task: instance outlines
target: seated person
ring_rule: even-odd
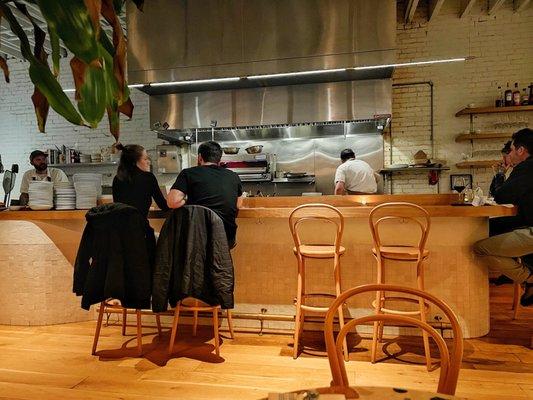
[[[153,199],[161,210],[169,210],[166,201],[159,187],[158,182],[154,174],[150,172],[150,160],[145,149],[139,145],[123,145],[119,143],[116,148],[122,151],[117,173],[113,181],[112,189],[114,202],[120,202],[137,208],[146,219]]]
[[[342,163],[337,169],[335,176],[335,195],[354,194],[362,194],[377,193],[377,183],[375,175],[376,175],[370,165],[364,161],[355,159],[355,153],[350,149],[344,149],[340,156]]]
[[[504,274],[515,282],[524,283],[525,291],[521,298],[521,305],[526,306],[533,305],[533,265],[529,264],[532,257],[528,257],[533,251],[533,130],[526,128],[514,133],[509,155],[511,162],[514,167],[509,177],[495,193],[495,201],[500,204],[511,203],[518,207],[518,214],[507,228],[507,232],[496,235],[476,242],[474,246],[474,251],[488,267],[492,271],[497,271]],[[522,264],[518,263],[517,257],[522,257]]]
[[[238,210],[242,205],[242,184],[238,175],[232,171],[224,168],[219,165],[222,155],[222,150],[220,145],[212,140],[201,144],[198,148],[198,166],[185,169],[181,171],[168,195],[167,203],[170,208],[178,208],[184,205],[199,205],[210,209],[217,213],[223,221],[229,247],[235,247],[237,226],[236,221]]]
[[[69,182],[68,178],[62,170],[55,168],[48,167],[47,159],[48,155],[42,151],[38,150],[34,150],[30,155],[30,163],[34,168],[25,172],[23,175],[20,187],[20,204],[24,206],[28,204],[29,196],[28,194],[29,190],[29,185],[31,181],[40,181],[61,182]]]
[[[145,149],[139,145],[123,145],[119,143],[116,148],[122,152],[117,172],[112,184],[113,201],[129,205],[138,209],[145,220],[147,250],[151,265],[155,264],[156,235],[153,229],[148,222],[148,213],[153,199],[161,210],[169,210],[159,186],[156,178],[150,171],[150,160]]]

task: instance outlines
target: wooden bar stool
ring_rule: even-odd
[[[407,263],[414,263],[416,267],[416,283],[419,290],[424,291],[424,263],[429,255],[429,251],[425,249],[430,227],[430,218],[428,212],[423,208],[415,204],[404,202],[392,202],[379,205],[372,209],[369,216],[369,223],[374,245],[372,251],[377,263],[377,284],[385,284],[385,275],[384,264],[386,260]],[[417,300],[407,297],[396,296],[392,297],[387,297],[384,292],[378,291],[375,300],[372,304],[377,314],[390,314],[410,316],[420,316],[421,322],[426,322],[426,313],[430,309],[421,297]],[[380,225],[385,222],[403,222],[419,227],[419,239],[416,245],[396,244],[383,244],[380,232]],[[371,358],[372,363],[376,363],[377,343],[382,341],[383,331],[383,322],[375,321],[374,325]],[[386,307],[386,301],[403,301],[418,304],[418,310],[408,311],[397,310]],[[422,330],[427,369],[431,370],[431,356],[427,331]],[[406,239],[411,238],[406,234]],[[417,235],[415,230],[413,236]]]
[[[125,337],[126,331],[128,308],[122,307],[118,301],[113,299],[109,299],[100,303],[96,329],[93,341],[92,355],[95,355],[103,321],[103,317],[104,313],[108,314],[115,313],[122,313],[122,335]],[[135,309],[137,334],[137,348],[139,355],[142,355],[142,323],[141,318],[142,314],[142,310],[138,309]],[[160,316],[155,314],[158,333],[160,336],[162,332],[160,320]]]
[[[196,336],[197,330],[198,312],[212,312],[215,347],[216,356],[220,356],[220,352],[219,327],[218,328],[220,305],[211,306],[196,299],[189,298],[178,302],[174,310],[174,315],[171,332],[171,336],[168,348],[168,354],[171,355],[176,337],[180,311],[193,311],[193,336]],[[226,312],[226,316],[231,339],[233,339],[234,335],[231,310],[227,309]],[[193,304],[184,304],[185,300],[191,300]]]
[[[305,301],[315,298],[327,298],[335,300],[341,293],[341,283],[340,258],[345,252],[345,248],[340,245],[344,228],[344,218],[338,209],[332,206],[324,204],[307,204],[294,208],[289,217],[289,224],[295,245],[293,251],[297,259],[298,266],[297,293],[295,301],[296,309],[293,358],[298,358],[299,342],[302,334],[306,311],[325,315],[328,310],[329,306],[318,307],[309,305]],[[333,259],[333,275],[335,290],[335,294],[325,293],[307,293],[305,287],[306,259]],[[333,243],[326,244],[322,243],[316,244],[302,243],[300,229],[305,222],[334,224],[335,232]],[[344,325],[342,305],[338,310],[339,316],[339,323],[341,330]],[[344,340],[344,357],[348,360],[348,352],[346,340]]]

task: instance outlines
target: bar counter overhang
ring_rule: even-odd
[[[471,249],[474,242],[488,236],[488,218],[515,215],[515,207],[499,206],[468,207],[451,205],[457,195],[359,195],[350,196],[247,198],[239,212],[237,246],[234,250],[236,315],[243,317],[236,320],[236,327],[257,328],[260,324],[253,316],[265,314],[265,328],[292,329],[294,312],[293,299],[296,293],[297,265],[293,250],[293,243],[288,224],[288,216],[293,208],[304,203],[324,203],[338,207],[346,219],[342,244],[347,250],[342,259],[342,281],[343,289],[376,281],[376,262],[371,252],[372,241],[368,220],[369,213],[374,204],[391,201],[409,201],[425,207],[433,219],[427,245],[430,255],[425,267],[426,290],[447,302],[458,316],[465,338],[484,336],[489,330],[488,270],[476,260]],[[0,213],[0,304],[0,324],[25,325],[45,325],[94,319],[94,315],[80,309],[80,300],[72,292],[72,267],[85,223],[85,210],[70,211],[5,211]],[[331,293],[333,285],[331,260],[313,260],[306,276],[308,290]],[[391,263],[385,264],[386,282],[412,285],[415,281],[415,267]],[[372,312],[370,295],[348,304],[348,317],[355,317]],[[410,235],[407,224],[399,222],[388,231],[394,238],[402,239]],[[321,229],[307,229],[303,233],[318,243],[328,233]],[[156,230],[162,225],[165,213],[156,211],[150,213],[150,222]]]

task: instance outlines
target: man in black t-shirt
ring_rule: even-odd
[[[206,207],[217,213],[223,221],[230,248],[235,246],[237,225],[235,221],[238,211],[242,204],[242,184],[237,174],[219,166],[222,155],[222,150],[220,145],[212,140],[201,144],[198,149],[198,166],[182,170],[173,185],[167,198],[167,203],[170,208],[179,208],[186,204],[191,205],[198,205]]]

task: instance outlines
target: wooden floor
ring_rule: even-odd
[[[221,359],[214,354],[213,341],[208,329],[201,329],[197,338],[191,339],[187,328],[182,329],[183,335],[177,339],[174,356],[168,360],[166,353],[167,334],[161,340],[146,329],[143,359],[133,357],[135,349],[134,328],[128,328],[132,336],[122,338],[119,326],[110,326],[103,329],[98,356],[91,356],[90,351],[95,323],[91,322],[44,327],[20,327],[0,326],[0,399],[256,399],[273,392],[328,386],[330,374],[320,335],[310,333],[305,335],[304,344],[313,350],[303,354],[296,360],[291,359],[292,337],[284,335],[260,335],[248,333],[238,333],[235,340],[225,339],[221,348]],[[519,320],[512,322],[510,310],[512,287],[491,288],[492,329],[487,337],[466,341],[464,362],[456,395],[473,399],[533,399],[533,351],[529,349],[533,332],[533,309],[523,310]],[[374,365],[369,363],[369,341],[354,336],[352,340],[353,350],[347,368],[352,384],[371,386],[396,386],[425,390],[435,390],[439,370],[428,373],[423,365],[422,348],[417,338],[388,343],[386,349],[389,354],[400,354],[394,358],[383,355],[385,360]]]

